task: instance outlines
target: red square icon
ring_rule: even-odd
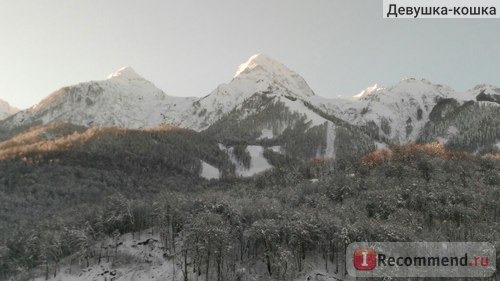
[[[376,266],[376,253],[374,249],[368,248],[360,248],[356,249],[353,256],[353,260],[354,266],[357,270],[364,271],[373,270]]]

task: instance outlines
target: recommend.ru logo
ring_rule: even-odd
[[[496,269],[496,252],[494,247],[491,243],[481,242],[357,242],[349,245],[347,251],[346,262],[349,275],[356,277],[489,277],[493,275]]]

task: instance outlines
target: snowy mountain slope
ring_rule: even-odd
[[[245,153],[247,153],[249,158],[248,167],[243,164],[234,153],[235,148],[233,147],[228,148],[221,144],[219,144],[220,149],[226,153],[229,157],[231,161],[235,166],[235,176],[240,177],[251,177],[273,167],[264,156],[263,154],[265,147],[253,145],[248,146],[244,148]]]
[[[228,83],[220,85],[209,94],[201,98],[190,98],[169,96],[128,67],[111,74],[106,80],[87,82],[63,88],[55,92],[32,108],[18,113],[0,123],[0,129],[6,130],[37,124],[63,122],[86,126],[108,127],[143,128],[153,127],[162,124],[169,124],[198,131],[208,130],[220,121],[225,127],[220,124],[215,126],[230,139],[242,138],[240,129],[232,130],[231,120],[240,120],[234,124],[245,125],[246,134],[243,138],[253,140],[262,135],[263,130],[272,130],[275,138],[294,126],[297,120],[308,124],[309,128],[323,125],[329,122],[329,126],[358,127],[382,145],[394,143],[402,144],[416,141],[429,119],[430,113],[440,100],[454,99],[461,104],[470,100],[499,103],[500,99],[500,89],[489,85],[480,85],[466,92],[458,92],[446,86],[432,83],[426,80],[406,79],[391,87],[376,85],[369,87],[356,95],[345,98],[328,99],[315,95],[304,79],[284,65],[263,54],[257,54],[239,66],[232,80]],[[257,126],[240,121],[250,117]],[[334,149],[329,146],[327,154],[333,154]],[[272,110],[278,110],[276,114],[269,113]],[[255,118],[266,119],[256,122]],[[263,101],[258,101],[259,97],[263,97]],[[336,134],[328,133],[332,138]]]
[[[203,161],[201,161],[202,165],[202,167],[200,175],[202,177],[209,180],[212,179],[216,179],[220,178],[220,173],[219,169]]]
[[[149,81],[140,76],[131,67],[125,67],[110,75],[107,80],[81,83],[77,85],[61,88],[36,105],[5,120],[2,127],[11,128],[32,124],[46,124],[55,122],[97,127],[118,127],[135,128],[152,127],[163,123],[163,114],[172,110],[181,110],[182,105],[189,102],[190,98],[180,98],[168,96]]]
[[[452,97],[462,101],[466,100],[467,94],[458,93],[449,87],[437,84],[433,84],[427,80],[405,79],[396,85],[391,87],[384,87],[375,85],[364,90],[359,94],[349,98],[332,100],[312,99],[312,102],[319,107],[354,125],[364,127],[367,132],[377,140],[389,143],[406,143],[415,141],[418,137],[424,125],[428,122],[430,113],[439,100]],[[469,99],[474,99],[471,95]]]
[[[10,105],[8,102],[1,100],[0,101],[0,120],[2,120],[18,112],[20,110],[16,108],[11,106]]]

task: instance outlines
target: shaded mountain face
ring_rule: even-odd
[[[28,110],[22,111],[0,122],[0,130],[4,132],[34,125],[57,123],[71,123],[77,125],[91,127],[146,128],[167,124],[202,132],[205,136],[216,139],[222,144],[261,144],[266,141],[267,147],[278,146],[280,150],[307,158],[316,157],[338,158],[354,149],[361,152],[392,144],[404,144],[419,141],[442,141],[450,128],[440,129],[444,119],[450,120],[451,116],[460,116],[459,122],[477,117],[487,107],[489,117],[481,123],[485,130],[490,130],[488,138],[481,141],[481,146],[493,146],[500,141],[500,137],[494,128],[499,117],[496,110],[489,107],[497,105],[500,99],[500,90],[494,86],[480,85],[464,93],[457,92],[449,87],[432,83],[426,80],[406,79],[391,87],[376,85],[363,90],[360,94],[345,98],[328,99],[317,96],[302,77],[282,64],[263,54],[257,54],[239,66],[231,82],[220,85],[209,94],[200,98],[190,98],[169,96],[129,67],[123,68],[112,74],[105,80],[88,82],[62,88]],[[448,111],[453,112],[472,102],[480,106],[468,107],[459,114],[448,115]],[[462,147],[468,143],[463,141],[455,147]],[[473,129],[467,134],[474,134]]]
[[[0,101],[0,120],[2,120],[18,112],[20,110],[16,108],[11,106],[8,102],[1,100]]]
[[[418,141],[424,143],[433,141],[437,141],[444,144],[450,149],[466,151],[477,153],[495,153],[500,151],[500,106],[497,102],[483,101],[478,102],[470,101],[461,104],[453,99],[443,99],[436,105],[431,113],[431,117],[429,121],[423,129],[419,137]],[[480,95],[476,96],[479,100]]]

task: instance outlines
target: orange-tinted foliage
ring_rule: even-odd
[[[164,125],[153,128],[143,129],[129,129],[112,127],[108,128],[94,128],[74,127],[68,124],[58,124],[52,125],[34,127],[7,140],[0,143],[0,160],[15,158],[22,158],[29,154],[43,153],[48,152],[69,150],[75,147],[103,137],[120,137],[130,133],[144,132],[148,133],[181,132],[189,132],[189,130],[179,128],[174,126]],[[52,135],[48,139],[46,135]]]
[[[311,164],[316,165],[323,165],[328,163],[328,159],[324,157],[320,156],[318,156],[316,157],[311,159],[310,162]]]
[[[374,167],[380,165],[385,162],[386,162],[392,158],[392,151],[388,149],[379,149],[368,154],[361,158],[361,164],[369,167]]]
[[[393,146],[388,149],[377,150],[366,155],[361,160],[362,164],[369,167],[375,167],[393,159],[403,161],[410,161],[419,156],[424,155],[446,159],[459,158],[465,158],[469,156],[469,154],[465,152],[459,152],[447,150],[444,145],[436,142],[432,143],[422,144],[413,144],[401,146],[397,145]]]

